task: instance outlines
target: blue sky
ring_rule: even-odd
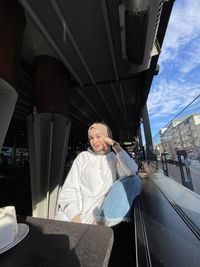
[[[159,129],[163,127],[196,97],[200,94],[200,0],[176,0],[172,12],[165,37],[158,63],[160,66],[160,71],[158,75],[154,77],[147,104],[148,107],[150,120],[151,124],[152,136],[155,136],[159,131]],[[200,112],[200,101],[198,101],[199,104],[195,103],[196,107],[195,112]]]

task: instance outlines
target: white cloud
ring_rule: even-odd
[[[162,48],[162,52],[159,59],[159,63],[161,66],[168,61],[174,60],[175,58],[179,56],[180,50],[189,45],[193,39],[194,40],[200,36],[200,0],[182,0],[180,1],[175,1],[174,8],[173,8],[165,38],[164,43]]]
[[[179,69],[179,71],[183,73],[184,74],[186,74],[190,72],[194,69],[199,66],[200,62],[200,44],[199,40],[196,41],[192,43],[192,41],[189,48],[188,46],[188,50],[184,52],[185,57],[182,58],[182,63]]]
[[[172,81],[160,80],[156,87],[150,94],[148,100],[148,107],[149,113],[152,118],[153,119],[157,118],[161,118],[164,116],[170,117],[169,116],[175,115],[179,112],[190,103],[193,99],[199,95],[200,91],[200,86],[192,84],[182,84],[176,81]]]
[[[164,41],[161,54],[159,58],[160,72],[158,76],[154,79],[147,103],[153,132],[158,132],[161,127],[163,127],[192,101],[196,97],[200,94],[200,0],[176,0],[174,6]],[[192,110],[200,111],[197,106],[197,108]]]

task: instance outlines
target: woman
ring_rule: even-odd
[[[135,175],[138,169],[137,165],[134,161],[122,148],[117,142],[112,139],[112,134],[110,128],[104,123],[95,123],[88,128],[88,137],[91,147],[86,151],[80,153],[75,159],[66,179],[58,199],[59,208],[55,219],[92,224],[104,224],[110,226],[129,219],[129,214],[133,201],[141,191],[141,182],[139,177]],[[110,147],[112,147],[113,152],[111,152]]]

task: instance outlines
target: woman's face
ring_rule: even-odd
[[[90,129],[88,137],[89,141],[91,146],[95,152],[99,152],[103,150],[106,150],[107,148],[103,134],[98,130],[94,128],[93,128],[91,129]]]

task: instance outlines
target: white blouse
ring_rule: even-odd
[[[59,195],[58,202],[59,208],[57,213],[55,219],[67,221],[71,221],[72,218],[80,213],[82,222],[92,224],[106,195],[109,191],[114,181],[118,178],[135,175],[138,169],[138,167],[134,160],[123,150],[116,154],[112,152],[105,155],[98,155],[88,151],[81,152],[74,161]]]

